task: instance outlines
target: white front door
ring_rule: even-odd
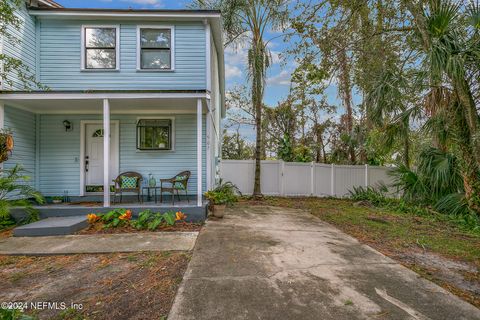
[[[85,126],[85,184],[91,186],[97,185],[95,186],[103,185],[103,178],[104,166],[103,162],[104,158],[103,149],[104,142],[103,127],[102,123],[94,124],[87,123]],[[110,138],[110,182],[118,176],[118,139],[116,127],[117,123],[111,123],[110,128],[111,133]]]

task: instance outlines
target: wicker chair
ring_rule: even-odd
[[[168,192],[172,194],[172,205],[174,205],[175,191],[178,199],[180,201],[179,191],[184,191],[187,200],[189,203],[188,194],[188,182],[191,172],[189,171],[184,171],[179,173],[172,178],[166,179],[160,179],[161,186],[160,187],[160,202],[163,202],[163,192]],[[166,186],[163,185],[166,184]]]
[[[113,198],[113,202],[115,205],[115,200],[118,194],[119,196],[120,194],[120,204],[122,201],[122,196],[124,192],[132,192],[137,194],[137,198],[140,203],[142,201],[141,188],[143,179],[142,175],[136,172],[124,172],[119,175],[114,181],[114,189],[115,189]],[[122,177],[135,177],[137,178],[137,182],[135,187],[127,188],[122,188]]]

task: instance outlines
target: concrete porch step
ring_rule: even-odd
[[[50,217],[39,221],[18,227],[13,230],[13,236],[20,237],[47,236],[60,235],[67,235],[72,234],[88,226],[86,215],[82,215],[79,216]]]

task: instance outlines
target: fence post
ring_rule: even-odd
[[[368,164],[365,164],[365,187],[368,188],[369,182],[368,175],[369,177]]]
[[[285,164],[283,160],[280,160],[279,180],[279,187],[280,195],[283,196],[285,195],[284,184],[284,178]]]
[[[310,196],[313,196],[315,193],[315,163],[313,160],[310,165],[310,188]]]
[[[335,195],[335,166],[332,162],[331,167],[331,196],[334,197]]]

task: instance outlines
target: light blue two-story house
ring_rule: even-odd
[[[9,168],[18,163],[28,170],[32,185],[46,196],[62,196],[67,193],[71,199],[78,201],[95,196],[110,208],[112,199],[111,188],[112,182],[120,173],[133,171],[143,175],[143,184],[147,186],[150,175],[156,179],[169,178],[182,171],[190,170],[191,176],[188,182],[188,193],[196,198],[189,202],[202,207],[202,194],[215,184],[220,153],[221,130],[220,123],[225,114],[224,99],[224,59],[220,12],[208,10],[152,10],[76,9],[64,8],[50,0],[27,1],[17,13],[22,22],[21,28],[9,28],[12,35],[21,40],[17,45],[6,38],[1,41],[0,52],[20,59],[27,65],[37,81],[48,88],[27,90],[12,71],[2,83],[0,99],[0,127],[12,129],[15,146],[11,158],[2,165]]]

